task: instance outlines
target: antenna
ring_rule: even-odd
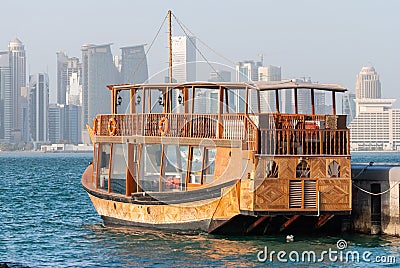
[[[263,54],[261,53],[259,54],[261,65],[262,67],[263,65]]]

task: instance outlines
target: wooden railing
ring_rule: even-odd
[[[261,138],[260,140],[261,154],[272,155],[347,155],[350,153],[349,144],[350,138],[349,140],[350,131],[346,129],[337,130],[327,129],[269,129],[267,130],[261,130]]]
[[[226,114],[222,115],[212,114],[172,114],[153,113],[149,114],[136,114],[122,115],[118,114],[114,115],[100,115],[96,116],[97,124],[94,135],[107,136],[132,136],[136,135],[147,136],[155,136],[176,137],[199,138],[238,140],[242,141],[243,149],[256,151],[258,147],[258,128],[245,114]],[[108,125],[111,118],[115,118],[116,124],[115,133],[111,134],[109,132]],[[168,125],[168,130],[161,134],[160,127],[160,121],[165,117],[169,123],[163,125],[161,129],[166,130],[166,125]]]
[[[338,129],[339,121],[337,116],[321,115],[262,114],[253,116],[255,120],[244,114],[176,114],[148,113],[150,114],[106,115],[98,115],[95,135],[106,136],[154,136],[200,138],[235,140],[242,141],[242,149],[256,151],[261,154],[272,155],[346,155],[350,154],[349,141],[349,131],[346,127]],[[159,124],[163,117],[168,119],[168,129],[165,133],[161,133]],[[111,118],[115,118],[116,124],[115,134],[109,134],[108,123]],[[161,128],[165,130],[166,124]]]

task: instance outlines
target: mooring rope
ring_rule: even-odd
[[[386,190],[382,192],[378,193],[373,193],[368,191],[364,189],[363,189],[355,184],[354,185],[354,181],[353,180],[353,185],[360,190],[368,194],[376,196],[385,194],[386,193],[393,189],[394,187],[400,183],[400,181],[396,182],[393,186]]]
[[[365,172],[366,169],[374,164],[374,162],[371,162],[361,170],[356,176],[352,178],[352,182],[355,187],[363,192],[364,192],[371,195],[377,196],[382,195],[390,191],[391,190],[400,183],[400,181],[396,182],[393,186],[386,190],[382,192],[378,193],[373,193],[364,189],[359,186],[355,184],[354,179],[358,178],[361,174]]]

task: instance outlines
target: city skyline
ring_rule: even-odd
[[[96,2],[95,16],[91,16],[88,12],[93,5],[92,1],[78,2],[74,0],[59,10],[57,3],[46,1],[22,3],[20,9],[15,9],[11,3],[3,3],[4,10],[10,10],[2,16],[5,21],[13,21],[13,24],[1,24],[2,33],[0,43],[3,51],[10,41],[17,37],[24,43],[27,54],[27,73],[48,72],[50,77],[50,102],[56,102],[56,51],[65,51],[70,57],[79,57],[82,44],[89,43],[103,44],[113,42],[113,55],[118,55],[119,48],[132,45],[150,43],[169,8],[200,39],[232,61],[257,60],[259,54],[263,54],[265,63],[283,67],[282,79],[309,76],[315,81],[327,83],[335,81],[354,91],[356,76],[361,66],[373,65],[381,76],[383,97],[398,98],[397,79],[399,55],[398,51],[399,37],[393,33],[397,32],[400,22],[396,12],[400,4],[394,1],[379,2],[343,1],[332,3],[321,3],[314,1],[255,2],[249,6],[224,1],[217,3],[210,2],[170,4],[162,2],[136,3],[125,1],[114,4],[102,2]],[[150,76],[167,67],[167,53],[166,30],[162,30],[148,57],[149,72]],[[208,53],[209,60],[232,65],[214,54]],[[118,20],[103,19],[118,12]],[[222,7],[229,9],[229,15],[220,15]],[[86,19],[74,21],[70,19],[69,14]],[[174,26],[174,35],[180,35],[178,24]],[[129,16],[134,8],[142,12],[135,12],[135,16]],[[38,28],[42,37],[51,36],[51,38],[38,38]],[[203,20],[206,13],[208,20]],[[131,26],[140,25],[140,28]]]

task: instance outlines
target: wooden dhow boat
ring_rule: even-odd
[[[92,126],[88,128],[94,147],[93,161],[83,174],[82,183],[94,206],[106,225],[120,225],[186,231],[203,231],[213,233],[258,233],[284,229],[304,218],[311,229],[319,228],[336,215],[348,215],[351,211],[351,170],[349,148],[349,131],[346,127],[346,116],[336,114],[335,103],[336,93],[346,91],[342,86],[334,85],[292,82],[210,83],[115,85],[108,86],[111,94],[112,113],[97,115]],[[332,97],[332,114],[315,114],[315,91],[329,92]],[[293,114],[281,113],[279,97],[282,91],[291,91],[294,97]],[[117,113],[118,93],[126,90],[130,92],[130,111],[126,114]],[[307,114],[299,113],[298,90],[309,90],[311,113]],[[274,95],[276,112],[262,113],[261,94]]]
[[[169,71],[170,84],[143,84],[109,85],[111,100],[111,114],[98,114],[88,129],[94,148],[93,160],[82,175],[82,183],[98,213],[106,226],[128,226],[190,232],[204,232],[225,234],[247,234],[276,232],[299,226],[303,231],[318,230],[337,216],[351,214],[351,172],[349,138],[349,131],[346,126],[346,115],[336,115],[336,94],[347,91],[342,86],[327,84],[299,83],[291,81],[234,83],[222,82],[195,82],[180,84],[172,83],[171,29],[169,31],[169,46],[170,50]],[[316,113],[316,94],[327,93],[331,95],[332,108],[330,113]],[[129,92],[129,109],[124,115],[118,110],[122,91]],[[283,104],[282,95],[287,100]]]

